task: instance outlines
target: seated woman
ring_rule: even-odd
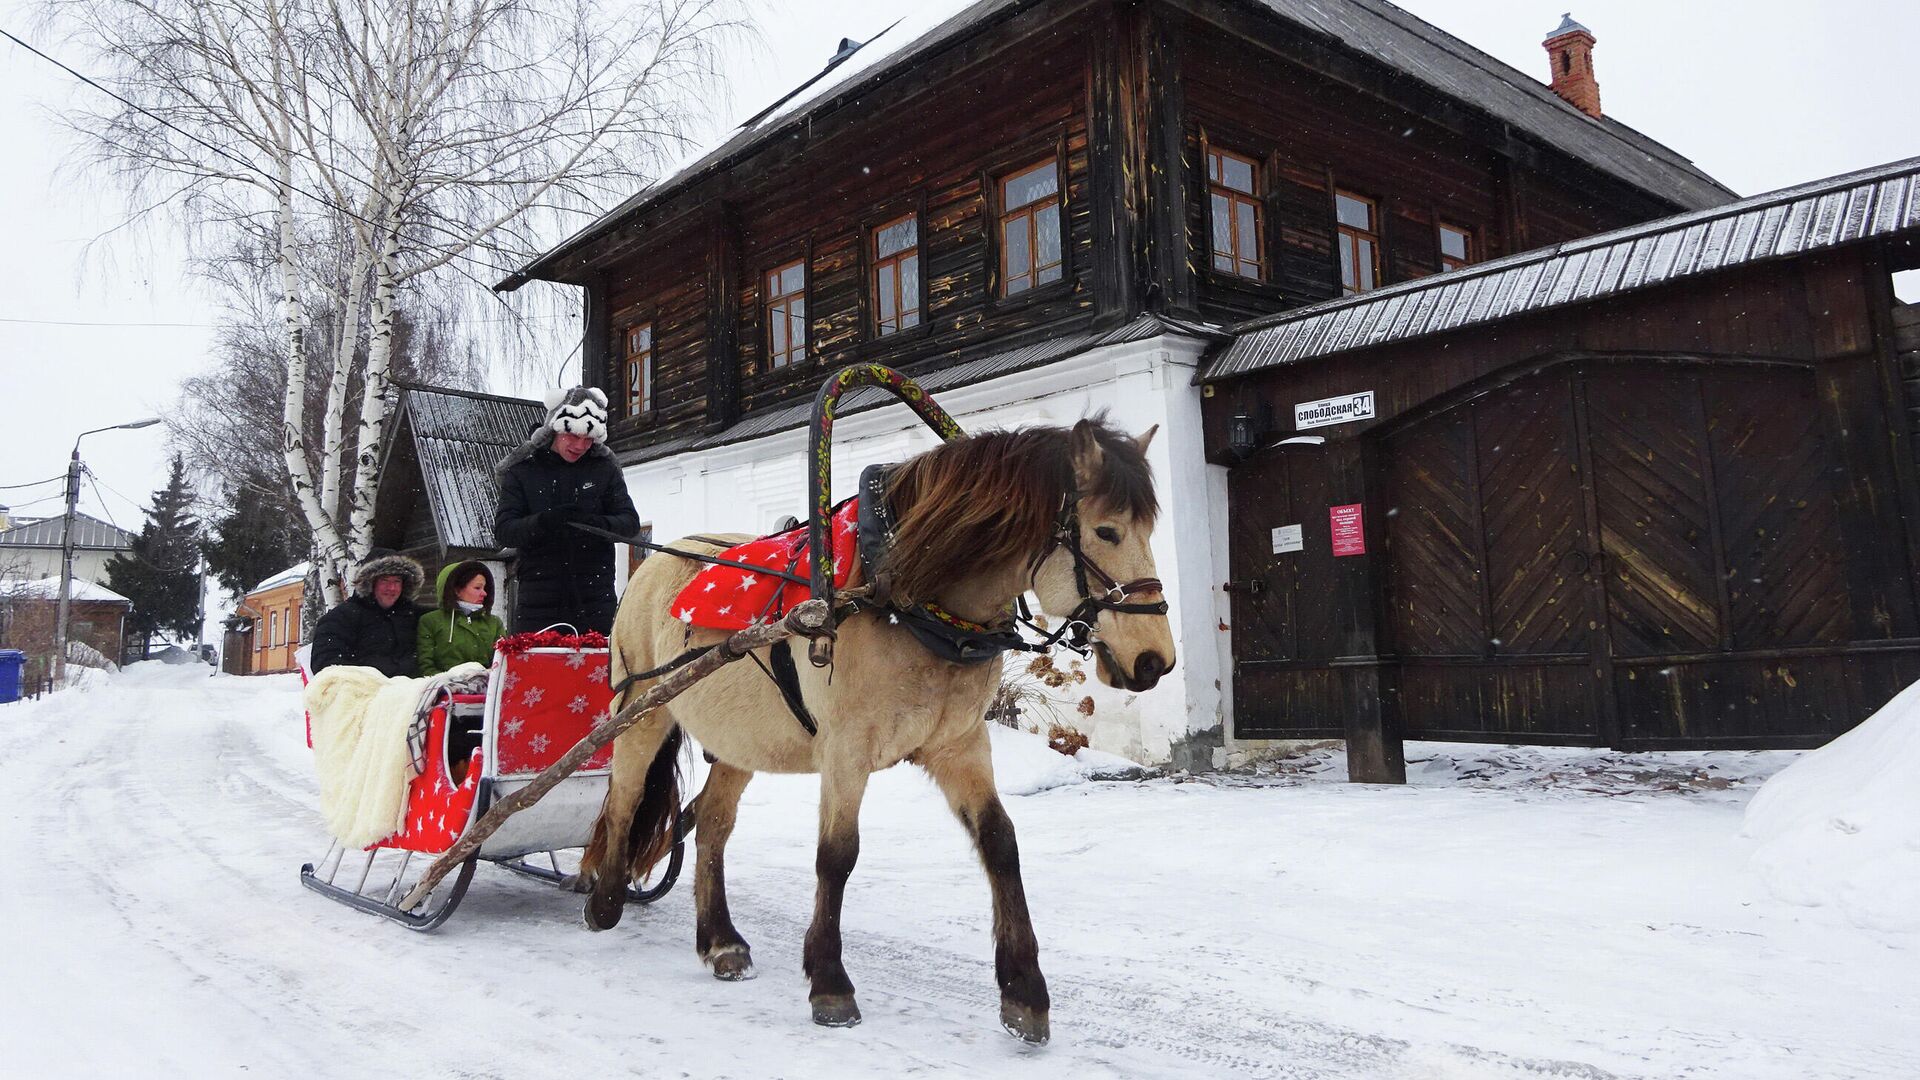
[[[482,562],[469,561],[448,566],[439,573],[436,587],[438,606],[419,617],[417,628],[418,671],[421,676],[435,675],[467,662],[491,665],[495,642],[505,632],[502,620],[490,611],[495,586],[489,568]]]

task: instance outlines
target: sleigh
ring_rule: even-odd
[[[610,780],[612,747],[606,745],[526,810],[513,814],[421,902],[406,910],[400,904],[436,857],[450,850],[487,810],[530,784],[607,716],[613,695],[608,683],[609,652],[597,634],[582,639],[545,632],[503,640],[488,674],[484,694],[443,693],[409,734],[415,773],[408,787],[404,824],[393,834],[357,852],[336,841],[319,861],[301,866],[301,884],[340,903],[425,932],[445,922],[460,905],[481,861],[561,888],[572,889],[578,849],[586,845]],[[684,831],[676,825],[674,846],[647,880],[628,887],[629,900],[649,904],[672,889],[682,866]]]

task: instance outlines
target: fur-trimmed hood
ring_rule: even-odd
[[[404,585],[403,600],[417,593],[425,580],[424,570],[418,562],[406,556],[393,553],[386,553],[369,558],[356,569],[352,579],[353,594],[368,599],[372,599],[374,581],[379,577],[393,575],[401,577]]]

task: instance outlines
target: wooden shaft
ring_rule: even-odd
[[[814,635],[828,627],[831,612],[824,601],[815,599],[799,604],[780,621],[736,632],[721,645],[664,678],[599,725],[525,787],[490,807],[447,851],[440,855],[399,905],[400,911],[411,911],[423,902],[440,880],[475,853],[509,816],[532,805],[604,747],[658,707],[687,689],[695,682],[752,651],[796,635]]]

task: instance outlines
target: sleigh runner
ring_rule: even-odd
[[[482,694],[442,692],[409,734],[415,774],[408,784],[404,821],[401,829],[360,851],[336,841],[319,861],[301,866],[303,885],[353,908],[386,917],[416,930],[429,930],[446,921],[460,904],[480,860],[565,888],[571,885],[568,850],[585,847],[610,780],[612,747],[606,744],[536,802],[507,817],[424,902],[407,911],[402,904],[434,859],[451,850],[489,809],[520,792],[609,717],[613,696],[608,679],[609,651],[600,635],[562,635],[551,631],[502,639]],[[677,879],[684,853],[678,829],[671,853],[646,881],[629,887],[629,900],[647,904],[668,893]]]

